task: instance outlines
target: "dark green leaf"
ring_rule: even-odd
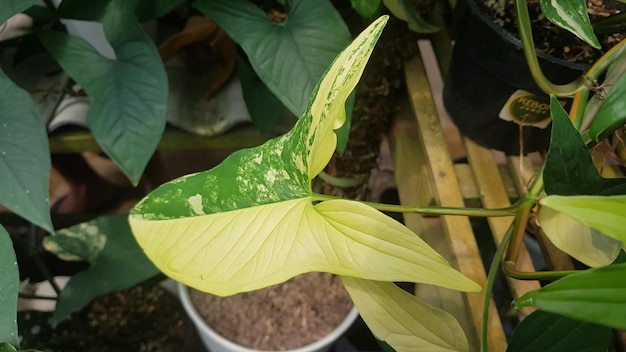
[[[253,122],[258,129],[264,134],[269,134],[275,131],[279,124],[289,112],[281,102],[263,83],[247,61],[243,58],[239,58],[238,63],[238,69],[242,87],[243,95],[248,111]]]
[[[552,133],[550,147],[546,159],[544,178],[546,192],[551,195],[617,195],[626,194],[626,177],[609,179],[601,177],[593,163],[591,157],[580,135],[571,123],[567,114],[553,95],[551,101],[551,113],[553,120]]]
[[[38,0],[3,0],[0,9],[0,24],[2,24],[14,15],[23,11],[27,9],[38,2]]]
[[[289,1],[287,8],[287,20],[282,23],[272,22],[260,8],[245,0],[197,0],[193,5],[211,18],[231,36],[246,52],[255,71],[270,90],[297,116],[302,116],[306,110],[309,96],[327,68],[340,51],[350,43],[351,39],[348,29],[340,15],[328,0],[309,1],[303,0]]]
[[[88,7],[85,5],[83,0],[64,0],[59,7],[59,15],[63,18],[67,18],[91,21],[99,21],[105,13],[107,6],[112,0],[91,0]],[[165,14],[181,4],[184,0],[139,0],[134,12],[140,22],[144,22],[153,20]]]
[[[626,329],[626,264],[617,264],[604,267],[585,270],[565,277],[538,290],[529,292],[518,299],[515,303],[516,308],[532,306],[545,311],[569,317],[575,319],[621,329]]]
[[[380,10],[382,0],[350,0],[352,8],[361,16],[367,19],[373,19],[377,14]]]
[[[592,25],[596,33],[601,34],[611,34],[626,31],[626,12],[622,12],[606,17],[602,17],[596,20],[592,21]]]
[[[600,325],[583,322],[555,314],[541,311],[535,311],[523,320],[515,329],[509,341],[507,352],[533,352],[537,351],[548,352],[569,352],[573,351],[584,352],[600,352],[607,351],[611,337],[611,329]]]
[[[19,276],[17,262],[10,236],[4,228],[0,225],[0,342],[7,342],[15,346],[19,346],[19,341],[17,331],[17,305],[19,289]]]
[[[385,5],[393,15],[407,23],[410,29],[418,33],[433,33],[439,31],[439,28],[425,21],[415,7],[415,5],[409,0],[382,0]]]
[[[86,42],[80,38],[57,32],[47,31],[39,33],[40,38],[49,51],[54,55],[68,74],[84,87],[91,100],[91,104],[87,117],[88,124],[100,146],[120,167],[133,183],[137,183],[146,165],[153,153],[161,137],[166,124],[168,88],[165,70],[154,45],[128,10],[132,3],[127,3],[122,0],[113,0],[102,18],[106,37],[115,51],[118,60],[111,60],[102,56]]]
[[[19,215],[48,231],[52,231],[52,225],[49,213],[48,186],[50,171],[50,160],[48,142],[45,127],[40,121],[39,114],[30,95],[16,85],[0,70],[0,203]]]
[[[114,215],[112,216],[104,216],[90,222],[89,225],[97,227],[99,232],[105,234],[107,239],[104,247],[90,268],[73,276],[61,294],[50,324],[56,325],[75,311],[86,305],[95,297],[115,290],[127,288],[145,280],[155,275],[159,272],[145,255],[135,240],[131,232],[126,215]]]

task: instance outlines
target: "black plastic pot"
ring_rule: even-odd
[[[547,108],[548,96],[539,89],[534,82],[522,52],[521,41],[508,32],[504,30],[483,13],[474,0],[459,0],[455,9],[456,29],[455,43],[448,73],[444,83],[443,98],[445,108],[452,119],[462,133],[479,144],[511,154],[519,154],[520,140],[519,126],[516,122],[506,121],[500,117],[502,111],[523,113],[532,118],[544,115],[546,119],[542,127],[528,126],[523,127],[524,152],[543,150],[549,146],[550,128]],[[540,53],[539,61],[544,73],[552,82],[560,84],[572,81],[587,69],[587,65],[575,64]],[[521,96],[516,99],[510,97],[515,94]]]

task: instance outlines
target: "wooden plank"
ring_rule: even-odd
[[[491,151],[480,146],[469,139],[465,138],[465,145],[468,157],[469,163],[479,188],[483,205],[486,208],[504,208],[511,205],[497,166],[494,161]],[[492,217],[488,218],[489,225],[496,245],[499,245],[513,221],[514,217]],[[506,278],[512,293],[514,299],[518,298],[527,292],[534,290],[539,289],[540,285],[538,281],[517,280],[510,278]],[[523,271],[534,272],[535,270],[532,260],[525,245],[521,245],[520,254],[518,259],[517,268]],[[531,312],[531,310],[522,310],[519,315],[521,319]]]
[[[433,202],[433,191],[432,178],[428,170],[423,147],[419,142],[419,138],[416,121],[410,114],[410,108],[407,104],[395,118],[390,131],[389,143],[397,186],[401,205],[426,205]],[[459,322],[465,331],[474,331],[473,320],[466,307],[463,293],[430,285],[417,285],[415,292],[421,299],[452,314]],[[437,217],[424,217],[417,214],[404,214],[404,222],[406,226],[425,240],[438,252],[451,262],[452,254],[446,240],[446,234],[441,220]],[[475,333],[467,334],[470,345],[474,347],[478,346],[479,342]]]
[[[435,198],[441,206],[463,207],[464,203],[460,191],[436,110],[423,64],[421,58],[417,57],[405,63],[405,70],[409,99],[413,108],[418,126],[421,147],[429,166],[428,170],[433,181]],[[464,274],[485,288],[486,275],[476,242],[474,238],[471,226],[468,218],[456,216],[441,216],[443,227],[447,234],[446,239],[453,257],[450,263]],[[491,300],[488,327],[488,346],[491,351],[506,351],[506,340],[501,323],[493,302]],[[483,297],[482,293],[471,293],[463,295],[465,303],[471,314],[476,336],[480,336],[480,328],[482,324],[482,317]],[[469,336],[472,331],[465,331]]]

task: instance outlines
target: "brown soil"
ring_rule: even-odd
[[[146,284],[107,294],[97,298],[82,310],[63,322],[53,329],[47,322],[52,312],[30,311],[20,312],[18,319],[22,348],[50,351],[75,352],[115,352],[119,351],[172,352],[182,351],[186,337],[183,311],[178,298],[161,288],[150,284]]]
[[[297,348],[312,343],[328,334],[343,321],[353,305],[338,276],[325,273],[308,273],[296,277],[284,283],[259,290],[226,297],[220,297],[190,289],[190,297],[199,313],[213,329],[223,336],[238,344],[256,349],[277,351]]]
[[[562,58],[567,61],[591,65],[605,52],[625,37],[625,33],[601,34],[596,34],[603,49],[597,50],[592,48],[569,32],[550,23],[542,13],[537,0],[528,0],[528,7],[533,29],[533,37],[537,50],[552,56]],[[495,22],[513,35],[518,36],[518,30],[515,18],[515,0],[477,0],[476,2],[493,18]],[[588,12],[592,21],[596,19],[606,17],[626,10],[626,6],[613,0],[587,0]]]

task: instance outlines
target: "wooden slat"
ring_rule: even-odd
[[[504,208],[510,206],[511,204],[497,166],[493,158],[491,151],[480,146],[466,138],[464,142],[470,166],[472,170],[480,191],[483,206],[486,208]],[[495,242],[498,246],[502,241],[503,237],[513,221],[513,216],[509,217],[492,217],[488,218],[489,225]],[[538,281],[532,281],[518,280],[507,278],[507,279],[513,298],[518,298],[527,292],[534,290],[539,289],[540,285]],[[534,265],[525,245],[521,245],[517,266],[519,270],[531,272],[535,271]],[[520,312],[520,317],[522,318],[529,314],[531,310],[524,310]]]
[[[416,57],[405,64],[406,79],[409,96],[416,117],[421,145],[420,152],[424,153],[429,166],[428,171],[433,182],[433,190],[435,198],[441,206],[463,207],[464,204],[454,172],[454,168],[447,149],[434,102],[423,64],[420,58]],[[463,273],[484,287],[486,283],[486,276],[476,242],[468,218],[456,216],[442,216],[441,218],[452,257],[451,263]],[[490,351],[506,351],[506,341],[499,317],[492,300],[488,325],[489,329],[488,344]],[[471,293],[462,295],[473,320],[474,332],[478,337],[482,321],[482,315],[483,297],[481,293]],[[465,331],[469,335],[473,332]]]

